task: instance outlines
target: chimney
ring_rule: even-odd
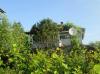
[[[60,24],[63,25],[63,22],[61,20]]]

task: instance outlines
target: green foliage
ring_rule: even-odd
[[[94,69],[95,73],[100,74],[100,64],[96,64],[93,69]]]
[[[66,48],[49,49],[47,50],[41,49],[36,49],[36,53],[31,53],[28,42],[28,38],[26,34],[24,32],[23,28],[22,28],[20,23],[16,23],[10,24],[6,18],[3,18],[1,22],[0,23],[0,74],[100,74],[99,67],[100,69],[100,56],[99,47],[95,46],[97,51],[87,51],[89,50],[81,46],[80,45],[77,39],[77,37],[72,37],[72,41],[73,47],[67,53],[64,51],[68,49]],[[56,35],[55,31],[57,32],[56,26],[55,23],[48,19],[49,20],[44,20],[39,23],[38,24],[35,28],[38,28],[39,30],[40,31],[35,33],[37,34],[40,33],[40,36],[43,35],[43,42],[45,39],[49,41],[49,38],[52,38],[54,33],[55,37]],[[52,31],[50,33],[46,33],[50,30]],[[47,35],[50,34],[50,37]],[[53,24],[53,25],[50,24],[54,23]]]
[[[32,29],[35,31],[33,33],[34,37],[34,41],[35,41],[38,42],[36,41],[47,42],[51,42],[57,39],[58,34],[57,23],[54,22],[50,19],[45,19],[43,20],[38,23],[34,25]]]
[[[20,23],[15,23],[17,22],[13,23],[12,30],[12,44],[15,44],[18,50],[19,48],[19,50],[22,49],[20,50],[28,48],[25,46],[29,46],[25,44],[28,44],[26,43],[28,39],[27,38],[27,37],[24,32],[23,28],[22,28]]]
[[[97,42],[93,42],[89,44],[91,46],[96,48],[96,50],[97,48],[99,52],[100,50],[99,51],[100,47],[100,41],[95,41]]]
[[[2,52],[2,50],[6,50],[10,49],[10,47],[11,41],[10,43],[11,37],[10,38],[11,35],[10,31],[9,27],[10,29],[10,24],[9,24],[7,19],[6,18],[2,18],[2,21],[0,23],[0,52]]]

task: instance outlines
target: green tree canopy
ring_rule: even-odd
[[[20,23],[16,23],[16,22],[12,24],[9,23],[6,17],[4,17],[3,17],[1,22],[0,20],[0,52],[2,52],[6,51],[6,53],[8,49],[8,51],[12,49],[13,49],[13,45],[16,45],[17,49],[21,49],[22,50],[26,48],[26,43],[28,39],[27,38],[26,34],[25,34],[23,29]]]
[[[33,30],[36,29],[33,33],[34,33],[34,39],[36,41],[36,40],[42,41],[42,42],[52,41],[56,39],[58,34],[58,28],[57,28],[57,23],[53,22],[51,19],[43,19],[43,20],[33,26]],[[37,38],[35,39],[35,38]],[[35,37],[36,36],[36,37]]]
[[[3,51],[1,50],[6,50],[10,49],[11,45],[10,47],[11,44],[11,40],[10,42],[11,38],[11,34],[10,30],[11,26],[8,21],[5,17],[3,17],[1,22],[0,23],[0,50]]]

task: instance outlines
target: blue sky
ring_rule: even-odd
[[[25,30],[28,31],[30,30],[33,24],[45,18],[50,18],[54,20],[55,22],[60,23],[61,21],[66,22],[73,22],[73,23],[82,27],[86,28],[86,31],[85,36],[83,41],[84,43],[88,43],[93,41],[97,41],[100,40],[100,0],[0,0],[0,8],[1,8],[6,11],[6,15],[7,15],[10,22],[18,21],[21,22]]]

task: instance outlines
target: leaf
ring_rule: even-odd
[[[52,58],[58,58],[58,55],[55,53],[53,53],[52,56]]]
[[[93,69],[94,69],[95,72],[99,74],[100,74],[100,64],[96,64]]]

